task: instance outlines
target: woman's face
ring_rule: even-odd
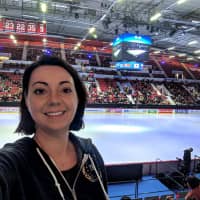
[[[35,122],[36,128],[36,133],[41,131],[47,133],[56,133],[54,132],[66,133],[69,129],[70,124],[74,118],[77,109],[78,103],[78,99],[75,87],[74,82],[71,76],[64,68],[57,66],[52,66],[44,65],[46,66],[41,66],[35,69],[32,73],[29,84],[28,89],[28,93],[26,97],[26,104],[30,113],[32,117]]]

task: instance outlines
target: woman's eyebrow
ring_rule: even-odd
[[[35,82],[31,85],[33,86],[37,84],[44,84],[42,85],[48,86],[48,83],[42,81],[39,81]]]
[[[58,84],[61,85],[67,83],[67,84],[71,84],[71,82],[69,81],[62,81]]]
[[[48,83],[42,81],[39,81],[35,82],[31,85],[33,86],[37,84],[42,84],[46,86],[48,86]],[[60,85],[67,84],[65,83],[70,84],[71,84],[71,82],[66,80],[64,81],[62,81],[58,84]]]

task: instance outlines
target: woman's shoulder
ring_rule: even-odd
[[[94,158],[95,156],[96,161],[101,164],[103,164],[103,159],[95,144],[93,143],[91,138],[85,138],[77,136],[72,133],[70,133],[70,138],[77,148],[80,148],[83,153],[89,154],[93,156]]]
[[[11,160],[15,158],[15,157],[19,157],[20,155],[24,154],[29,151],[29,150],[33,143],[32,139],[28,137],[24,137],[19,139],[14,142],[10,143],[6,143],[0,150],[0,160],[8,158]]]
[[[29,143],[29,144],[32,143],[32,138],[28,137],[23,137],[21,138],[20,138],[17,140],[13,142],[6,143],[0,150],[2,150],[14,148],[20,146],[24,146]]]
[[[32,143],[31,138],[28,138],[24,137],[14,142],[5,144],[0,150],[0,180],[1,184],[0,185],[0,190],[2,185],[8,189],[7,186],[15,182],[17,177],[17,174],[19,174],[19,166],[25,165],[25,160],[27,160],[29,156],[28,152],[27,154],[30,144]],[[22,170],[23,172],[25,171],[23,170]]]
[[[89,138],[85,138],[78,136],[73,133],[70,133],[70,137],[69,135],[71,141],[74,143],[75,143],[76,147],[78,144],[79,148],[80,148],[84,150],[86,150],[90,149],[93,145],[92,140]]]

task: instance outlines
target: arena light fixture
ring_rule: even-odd
[[[150,21],[154,21],[161,17],[163,15],[159,12],[157,13],[150,18]]]
[[[169,47],[168,50],[174,50],[175,48],[175,46],[171,46],[173,47]]]
[[[105,13],[101,18],[100,20],[103,21],[105,19],[106,15]]]
[[[10,37],[10,39],[14,40],[15,38],[16,37],[12,34],[8,37]]]
[[[185,53],[181,53],[177,55],[180,57],[183,57],[187,55]]]
[[[199,24],[200,22],[200,21],[194,20],[192,20],[192,23]]]
[[[177,3],[179,5],[187,1],[185,0],[178,0]]]
[[[194,41],[191,41],[187,44],[190,45],[197,44],[199,42],[196,40],[192,40]]]
[[[47,4],[46,3],[42,3],[40,4],[41,8],[41,11],[44,13],[48,12],[47,11]]]
[[[78,42],[77,45],[79,48],[81,46],[81,42]]]
[[[59,8],[68,8],[68,6],[60,3],[52,3],[52,6]]]
[[[96,28],[95,27],[91,27],[89,30],[90,35],[91,34],[95,32],[96,30]]]
[[[159,54],[161,52],[159,51],[154,51],[153,53],[155,54]]]
[[[44,38],[42,39],[43,43],[46,43],[48,41],[46,40],[48,39]]]
[[[78,48],[80,47],[76,46],[74,48],[75,51],[79,49]]]
[[[119,49],[113,53],[113,54],[116,58],[119,54],[121,50],[122,49]]]
[[[93,38],[97,39],[98,37],[96,33],[93,33],[92,36]]]
[[[29,18],[36,19],[36,20],[40,18],[38,16],[28,15],[21,15],[25,18]]]
[[[193,52],[195,53],[196,54],[200,53],[200,49]]]

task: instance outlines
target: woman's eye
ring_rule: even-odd
[[[43,89],[35,89],[34,92],[36,95],[44,94],[45,90]]]
[[[64,88],[63,91],[65,93],[69,93],[73,91],[69,88]]]

